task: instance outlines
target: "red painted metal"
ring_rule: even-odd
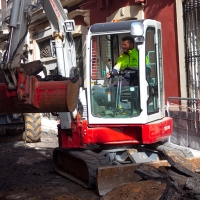
[[[167,117],[152,123],[141,125],[140,124],[136,125],[127,125],[122,124],[114,125],[103,125],[105,126],[94,125],[90,126],[85,119],[77,123],[72,123],[72,129],[70,130],[61,129],[59,125],[58,128],[59,146],[63,148],[86,148],[87,146],[96,144],[111,145],[145,144],[149,144],[157,142],[162,140],[170,136],[172,132],[172,119]]]
[[[74,110],[78,102],[78,97],[80,85],[80,78],[76,83],[72,83],[70,80],[62,81],[46,81],[42,82],[38,81],[35,76],[26,76],[18,71],[18,83],[17,90],[15,91],[8,90],[7,85],[3,83],[0,86],[0,109],[1,113],[25,113],[32,112],[30,113],[49,112],[65,112]]]
[[[135,3],[145,3],[145,0],[135,0]]]
[[[98,0],[97,3],[97,7],[98,9],[102,9],[102,8],[106,7],[106,2],[103,0]]]
[[[168,0],[162,1],[158,0],[154,0],[152,1],[148,1],[147,6],[146,4],[144,12],[146,20],[147,19],[154,19],[161,22],[162,26],[162,35],[163,41],[162,39],[163,59],[164,72],[165,88],[165,98],[166,96],[165,102],[167,99],[167,97],[172,96],[177,96],[177,97],[181,96],[180,83],[181,83],[180,78],[179,60],[178,51],[178,43],[177,26],[176,5],[176,1],[172,0]],[[93,17],[90,14],[91,18]]]

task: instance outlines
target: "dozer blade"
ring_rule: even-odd
[[[124,165],[117,165],[101,167],[98,167],[97,172],[97,179],[96,177],[97,183],[97,190],[99,195],[102,196],[104,195],[114,188],[120,185],[121,184],[131,182],[136,182],[141,180],[141,177],[135,173],[134,172],[140,164],[128,164]],[[157,162],[146,163],[144,164],[148,164],[157,168],[160,166],[170,166],[168,162],[165,160]]]

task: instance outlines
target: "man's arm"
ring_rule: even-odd
[[[119,74],[119,72],[121,69],[121,67],[123,63],[123,53],[122,55],[118,57],[117,61],[111,72],[109,72],[106,74],[106,78],[110,78],[111,76],[115,76]]]

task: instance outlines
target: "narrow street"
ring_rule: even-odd
[[[46,132],[42,132],[42,141],[38,143],[32,143],[24,144],[20,135],[7,135],[3,133],[0,133],[0,170],[0,200],[42,200],[46,199],[53,200],[117,200],[125,199],[130,200],[132,199],[139,200],[183,200],[200,199],[200,182],[199,165],[200,161],[199,156],[199,151],[197,151],[198,155],[192,154],[198,158],[184,158],[172,151],[166,151],[166,157],[169,162],[165,161],[161,164],[157,163],[150,165],[141,164],[136,166],[134,173],[129,170],[129,176],[133,178],[129,181],[125,180],[126,183],[119,185],[102,197],[98,197],[96,190],[88,190],[63,177],[56,173],[53,167],[52,157],[53,149],[58,146],[57,134],[54,130]],[[105,188],[109,187],[107,184]]]
[[[51,199],[60,200],[64,199],[73,200],[97,200],[101,198],[92,190],[87,190],[80,186],[74,183],[59,175],[54,171],[52,159],[52,153],[54,148],[58,146],[57,138],[56,134],[52,132],[48,133],[42,132],[42,141],[39,143],[24,144],[22,140],[20,135],[14,136],[8,136],[4,134],[0,134],[0,170],[0,199],[15,200],[13,199],[28,200]]]

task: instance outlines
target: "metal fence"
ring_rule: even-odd
[[[191,98],[199,98],[200,78],[200,30],[199,32],[200,24],[200,0],[185,0],[183,3],[183,13],[185,41],[185,65],[186,69],[187,87],[187,96]]]
[[[167,103],[167,110],[168,116],[172,117],[173,119],[173,133],[171,137],[171,142],[179,145],[195,149],[200,150],[200,115],[199,117],[200,111],[200,99],[196,98],[185,98],[173,97],[169,97]]]

